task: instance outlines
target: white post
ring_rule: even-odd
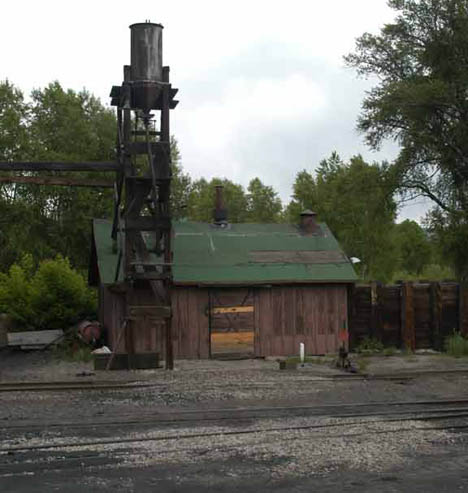
[[[300,361],[302,365],[304,363],[305,355],[305,347],[304,343],[301,342],[299,346],[300,348]]]

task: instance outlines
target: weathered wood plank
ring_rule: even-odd
[[[34,331],[14,332],[7,333],[8,346],[44,346],[51,343],[59,338],[63,335],[63,330],[44,330],[40,331]]]
[[[0,162],[0,171],[95,171],[99,172],[110,171],[119,171],[122,167],[116,162],[82,162],[78,163],[68,162]]]
[[[114,188],[114,181],[108,180],[94,180],[82,178],[53,177],[49,176],[47,177],[29,176],[0,176],[0,183],[36,184],[37,185],[62,186],[87,187],[94,188]]]
[[[129,306],[129,314],[130,318],[141,318],[145,317],[157,319],[165,318],[169,318],[171,315],[171,306],[141,305],[142,306],[134,305]]]
[[[212,314],[236,313],[250,313],[254,312],[254,306],[224,306],[220,307],[213,307],[211,311]]]

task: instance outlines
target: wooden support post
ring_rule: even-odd
[[[356,336],[356,331],[354,323],[356,312],[354,301],[355,297],[355,285],[350,283],[347,287],[347,310],[348,322],[349,342],[348,340],[349,346],[349,350],[353,349],[357,343]]]
[[[161,133],[161,140],[165,142],[170,142],[170,85],[163,88],[162,100],[161,125],[160,131]],[[172,330],[172,318],[168,318],[165,323],[166,331],[166,355],[165,359],[166,365],[166,369],[172,370],[174,366],[173,355]],[[168,266],[163,269],[171,274],[171,269],[170,265],[172,261],[171,243],[172,233],[171,229],[165,232],[164,237],[164,260]],[[171,297],[172,279],[169,277],[165,283],[166,293],[166,303],[171,307]],[[163,67],[163,82],[169,84],[170,79],[169,74],[169,66]],[[169,172],[166,194],[170,198],[170,171]],[[170,218],[170,201],[165,204],[166,209],[165,214]],[[170,150],[167,157],[168,163],[167,169],[170,170]]]
[[[441,290],[440,283],[436,282],[432,282],[430,286],[431,325],[431,337],[432,347],[437,350],[441,349],[440,327],[441,305]]]
[[[403,347],[413,352],[416,348],[414,318],[414,305],[413,286],[411,282],[404,282],[401,286],[401,336]]]
[[[466,309],[465,299],[466,285],[462,282],[460,282],[458,288],[458,329],[461,334],[466,336],[468,332],[468,328],[465,322],[465,307]]]
[[[382,319],[381,312],[381,300],[380,302],[381,288],[380,283],[373,281],[370,286],[371,290],[371,334],[377,339],[383,343]]]
[[[123,163],[123,170],[124,178],[133,175],[133,170],[131,158],[126,149],[131,140],[131,110],[126,108],[123,110],[122,137],[124,146],[122,163]],[[124,279],[128,279],[132,271],[132,267],[131,262],[135,255],[133,243],[133,233],[125,232],[124,261]],[[134,345],[133,334],[135,321],[128,321],[125,328],[125,341],[129,367],[130,368],[134,351]],[[133,286],[126,291],[126,306],[128,311],[130,305],[134,304],[134,291]],[[124,82],[129,82],[131,78],[131,67],[124,64],[123,71]],[[128,184],[125,182],[126,206],[127,209],[131,199],[133,190],[129,190]],[[129,313],[127,312],[125,317],[129,318]]]

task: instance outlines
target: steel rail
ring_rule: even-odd
[[[94,386],[102,389],[107,387],[112,388],[119,386],[125,387],[131,384],[135,387],[167,386],[167,383],[136,380],[115,381],[101,380],[93,380],[91,381],[62,381],[58,382],[52,381],[30,382],[0,382],[0,392],[5,391],[28,390],[46,390],[55,389],[59,390],[78,389],[92,389]],[[386,380],[393,381],[411,380],[418,377],[431,375],[438,376],[457,374],[468,374],[468,369],[466,370],[434,370],[401,374],[370,375],[366,374],[359,375],[349,374],[330,375],[317,377],[305,378],[299,378],[293,382],[288,381],[272,382],[266,382],[242,383],[243,387],[268,386],[278,385],[278,383],[326,382],[345,383],[360,381]],[[213,388],[225,387],[224,383],[210,385]]]
[[[76,442],[78,441],[28,446],[6,447],[0,447],[0,453],[10,454],[20,452],[26,452],[40,450],[47,450],[96,446],[103,445],[115,445],[129,443],[158,442],[161,441],[184,440],[196,438],[206,438],[265,433],[272,433],[288,431],[300,431],[338,427],[342,426],[373,424],[393,422],[424,421],[428,420],[428,416],[422,417],[413,416],[411,417],[376,420],[364,420],[353,422],[342,421],[337,423],[331,423],[308,425],[262,428],[184,434],[174,434],[162,435],[157,437],[125,438],[99,440]],[[468,424],[460,425],[456,424],[451,425],[427,427],[412,427],[387,430],[367,430],[363,432],[351,433],[343,433],[332,435],[315,435],[315,437],[336,438],[382,434],[400,433],[410,431],[424,431],[458,429],[468,429]],[[434,416],[429,419],[433,420],[440,420],[458,418],[468,418],[468,413],[459,413],[461,414]]]
[[[95,420],[87,422],[66,422],[58,423],[54,421],[53,423],[34,424],[26,424],[2,426],[0,424],[0,429],[7,431],[23,430],[32,431],[67,428],[65,429],[81,429],[103,427],[142,426],[162,424],[161,425],[190,423],[195,422],[213,422],[234,421],[238,422],[265,419],[306,417],[311,418],[315,417],[320,418],[349,418],[391,416],[398,416],[412,414],[422,415],[431,413],[438,417],[442,415],[436,413],[459,413],[463,411],[466,412],[456,416],[463,416],[468,415],[468,408],[464,407],[459,408],[419,409],[410,409],[386,412],[382,411],[356,413],[306,414],[281,413],[275,414],[249,414],[245,416],[235,416],[231,415],[212,417],[196,417],[180,418],[174,417],[170,418],[164,417],[161,419],[156,416],[147,414],[139,414],[138,420],[134,418],[134,414],[127,414],[127,416],[132,416],[133,419],[112,420],[112,421]],[[426,419],[431,419],[430,415]]]
[[[129,420],[122,419],[109,421],[93,419],[89,426],[142,423],[146,421],[150,423],[170,423],[200,421],[233,420],[291,416],[295,413],[301,413],[312,412],[308,416],[350,417],[371,415],[380,416],[409,413],[426,412],[460,411],[468,407],[468,399],[446,399],[442,400],[396,401],[391,402],[381,401],[362,402],[345,404],[341,403],[335,403],[315,405],[247,407],[176,410],[163,411],[138,414],[138,420],[134,419],[135,413],[129,413],[118,415],[123,418],[128,417],[134,418]],[[56,427],[73,427],[88,426],[88,423],[68,421],[60,423],[55,422],[45,422],[39,425],[35,423],[26,423],[22,420],[22,425],[0,426],[1,429],[26,429]],[[382,407],[400,407],[405,409],[387,411],[378,411]],[[448,408],[441,407],[429,409],[413,409],[418,407],[439,406],[456,406],[460,406]],[[360,408],[364,412],[357,412]]]

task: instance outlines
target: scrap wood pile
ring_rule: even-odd
[[[47,330],[19,331],[14,331],[14,325],[9,317],[4,314],[0,314],[0,348],[4,347],[15,348],[23,350],[43,350],[60,345],[66,345],[72,353],[78,350],[80,347],[85,346],[100,352],[110,352],[104,345],[104,332],[99,322],[95,321],[84,320],[66,330],[59,329]]]

